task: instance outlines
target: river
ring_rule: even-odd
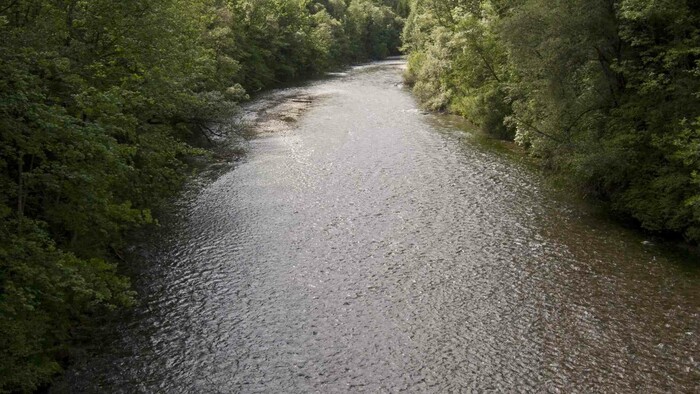
[[[492,147],[454,118],[423,113],[402,81],[403,61],[393,60],[357,67],[301,87],[282,89],[265,94],[244,109],[256,135],[246,140],[247,153],[229,169],[182,198],[166,225],[134,251],[147,263],[131,270],[142,303],[102,333],[100,353],[75,367],[54,391],[143,393],[320,392],[696,392],[700,391],[700,276],[697,269],[634,233],[598,218],[582,205],[559,198],[539,175],[515,156]]]

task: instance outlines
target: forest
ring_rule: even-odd
[[[178,191],[189,172],[187,159],[207,152],[190,142],[211,133],[216,124],[224,124],[249,93],[320,73],[348,63],[381,58],[398,52],[405,5],[395,1],[365,0],[0,0],[0,275],[0,392],[32,392],[49,384],[69,360],[76,333],[107,312],[135,303],[128,281],[116,268],[128,231],[156,223],[151,212]]]
[[[493,137],[518,143],[538,160],[548,172],[565,176],[582,195],[604,203],[614,215],[633,222],[650,233],[681,238],[683,242],[697,244],[700,239],[700,2],[681,0],[652,1],[648,0],[413,0],[404,31],[404,46],[409,55],[408,79],[416,95],[427,108],[463,115]]]
[[[0,225],[0,392],[32,392],[46,388],[64,370],[82,333],[102,317],[138,302],[118,264],[132,230],[157,226],[154,211],[176,195],[193,170],[192,157],[209,157],[207,147],[195,142],[212,138],[251,94],[359,62],[405,53],[409,59],[406,79],[425,108],[466,117],[488,135],[520,145],[549,172],[566,176],[584,196],[603,202],[616,214],[633,221],[649,233],[680,238],[689,245],[700,243],[700,2],[679,0],[125,0],[0,0]]]

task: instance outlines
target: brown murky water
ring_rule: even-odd
[[[409,92],[401,84],[401,61],[389,61],[361,67],[305,87],[272,92],[249,106],[248,115],[263,131],[249,141],[248,154],[231,170],[183,200],[166,228],[138,251],[149,264],[136,272],[134,282],[144,301],[105,336],[102,354],[74,368],[63,387],[75,392],[199,392],[203,393],[262,392],[700,392],[700,274],[636,235],[591,217],[583,208],[558,200],[532,171],[482,144],[449,119],[421,113]]]

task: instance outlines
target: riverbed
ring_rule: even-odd
[[[182,197],[160,230],[132,252],[145,262],[131,271],[141,304],[101,335],[101,352],[74,367],[62,387],[73,392],[162,392],[166,393],[299,392],[692,392],[700,391],[700,276],[697,269],[633,232],[593,216],[584,206],[561,199],[530,166],[482,142],[476,132],[454,118],[424,113],[402,82],[403,60],[393,60],[356,67],[303,86],[268,92],[243,109],[252,134],[245,142],[247,153],[229,169]]]

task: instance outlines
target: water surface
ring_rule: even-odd
[[[424,114],[401,82],[402,61],[390,61],[360,67],[304,87],[271,92],[247,107],[247,116],[261,131],[248,142],[248,154],[232,169],[182,201],[167,225],[137,252],[149,263],[136,271],[134,282],[144,301],[105,336],[103,352],[68,375],[70,391],[199,393],[264,392],[696,392],[700,391],[699,335],[700,298],[698,269],[688,268],[636,235],[596,219],[575,204],[558,200],[531,169],[484,145],[452,119]],[[302,106],[291,104],[294,97],[304,97]]]

